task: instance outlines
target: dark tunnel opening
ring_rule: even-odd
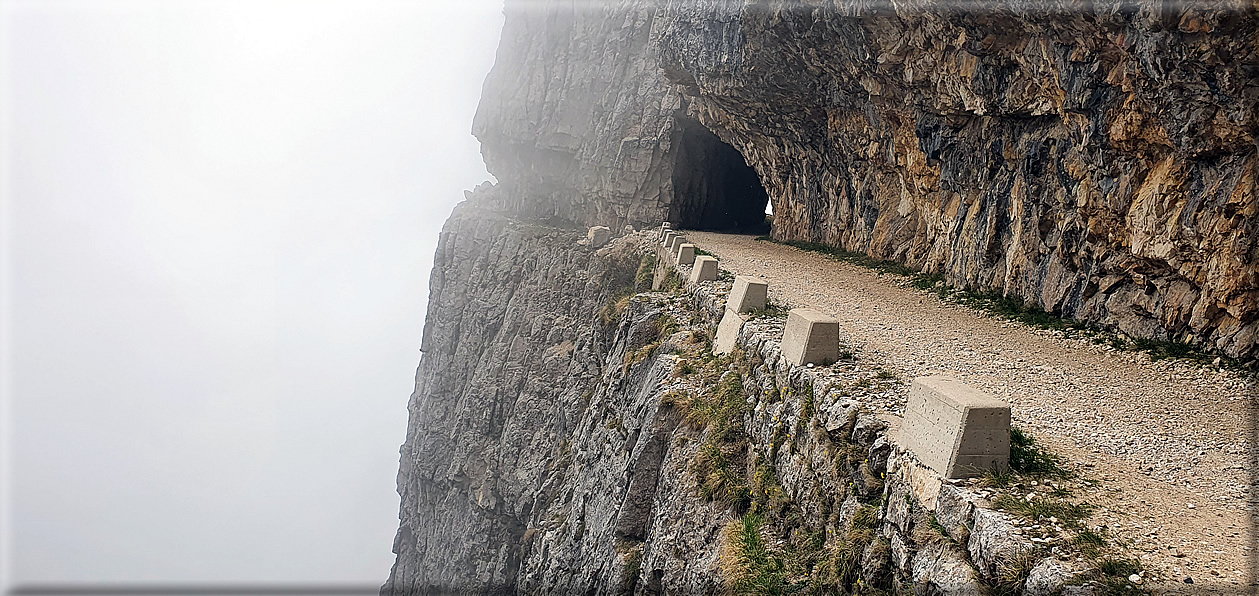
[[[748,165],[739,151],[694,120],[680,120],[681,132],[677,148],[673,179],[674,196],[670,209],[669,220],[675,228],[740,233],[767,233],[770,229],[765,215],[769,198],[756,171]]]

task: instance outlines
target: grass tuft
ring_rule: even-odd
[[[826,255],[840,261],[872,269],[881,272],[904,276],[916,275],[918,271],[901,263],[894,261],[875,259],[864,253],[851,251],[824,244],[797,240],[782,241],[774,240],[766,236],[756,238],[759,240],[764,240]]]
[[[650,290],[652,284],[657,263],[657,257],[651,253],[647,253],[642,256],[639,266],[635,274],[635,281],[634,286],[636,291],[646,291]]]
[[[1061,457],[1046,450],[1038,444],[1034,437],[1017,427],[1012,426],[1010,430],[1010,455],[1009,459],[1010,467],[1015,473],[1032,476],[1062,478],[1072,478],[1075,474],[1064,467],[1065,460]]]
[[[1092,505],[1085,503],[1074,503],[1054,497],[1041,497],[1035,498],[1030,501],[1007,494],[1002,494],[995,497],[992,501],[994,507],[1018,514],[1034,521],[1055,516],[1064,526],[1072,527],[1078,525],[1080,521],[1090,516],[1095,509]]]
[[[627,309],[631,299],[635,292],[633,286],[627,286],[616,289],[612,292],[607,301],[597,314],[600,321],[605,327],[609,327],[618,322],[625,310]]]
[[[764,518],[758,513],[748,513],[728,525],[723,533],[725,544],[722,560],[722,570],[728,586],[733,594],[757,594],[782,595],[796,592],[795,587],[790,580],[788,564],[781,555],[767,546],[761,534]]]
[[[1013,596],[1022,594],[1026,581],[1032,570],[1044,553],[1034,549],[1022,551],[1003,561],[999,565],[993,578],[992,589],[993,596]]]
[[[746,406],[741,379],[737,373],[730,372],[723,375],[715,386],[706,391],[695,393],[680,391],[670,392],[663,397],[662,403],[678,408],[686,422],[693,427],[706,429],[704,441],[693,463],[693,469],[701,496],[706,500],[722,502],[738,511],[743,511],[751,504],[752,494],[737,462],[745,455],[747,443],[743,430],[743,417]]]

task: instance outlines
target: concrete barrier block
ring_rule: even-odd
[[[679,244],[675,242],[677,245],[675,257],[675,260],[678,265],[692,265],[695,261],[696,256],[695,251],[695,245],[688,243],[681,243]]]
[[[743,325],[751,316],[738,313],[728,308],[724,312],[723,317],[719,323],[713,346],[713,353],[717,355],[729,354],[734,348]]]
[[[739,313],[762,310],[766,307],[767,291],[767,282],[748,276],[736,276],[733,286],[727,301],[727,307]]]
[[[908,402],[900,439],[901,445],[913,453],[928,467],[947,478],[963,478],[981,475],[987,470],[1008,468],[1010,421],[1010,406],[987,393],[949,377],[939,375],[914,378],[909,391]]]
[[[839,321],[817,310],[801,308],[790,310],[782,343],[782,353],[788,362],[798,365],[810,364],[823,365],[831,364],[838,360],[839,348]]]
[[[678,250],[678,248],[681,244],[686,243],[686,238],[680,234],[675,234],[671,242],[667,247],[671,256],[672,256],[676,262],[676,257]]]
[[[667,249],[670,247],[674,236],[676,233],[670,230],[665,230],[663,234],[661,244]]]
[[[689,280],[692,284],[706,281],[716,281],[718,273],[718,262],[716,258],[709,256],[699,256],[694,258],[694,263]]]
[[[602,246],[608,242],[612,236],[609,228],[605,226],[595,226],[590,228],[589,227],[587,238],[591,246],[597,248]]]

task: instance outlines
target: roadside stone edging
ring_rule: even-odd
[[[743,300],[747,283],[688,282],[685,287],[694,305],[718,331],[713,351],[725,354],[737,347],[758,358],[778,384],[799,389],[810,385],[813,394],[821,398],[815,406],[820,424],[830,433],[850,429],[846,438],[867,451],[862,471],[883,478],[876,534],[888,543],[890,554],[883,563],[890,566],[894,576],[917,592],[955,595],[983,594],[983,582],[995,580],[1006,567],[1030,552],[1041,555],[1024,582],[1023,593],[1032,596],[1045,596],[1065,590],[1073,594],[1078,587],[1065,585],[1082,572],[1059,560],[1021,534],[1008,515],[991,509],[985,500],[965,487],[956,485],[921,462],[878,416],[863,412],[859,402],[828,395],[817,374],[825,367],[812,368],[791,362],[783,350],[783,323],[749,325],[752,316],[727,308],[727,300]],[[688,279],[690,267],[669,259],[660,262]],[[761,416],[786,416],[785,402],[778,403],[777,413],[761,412]],[[867,555],[862,563],[879,564]],[[877,573],[867,568],[862,574]]]

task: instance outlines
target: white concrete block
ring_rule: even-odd
[[[713,353],[717,355],[729,354],[737,343],[738,336],[744,324],[751,317],[733,311],[727,307],[719,324],[713,346]]]
[[[987,470],[1008,468],[1010,421],[1010,408],[1008,404],[987,393],[946,376],[928,376],[914,379],[910,388],[907,408],[899,442],[933,470],[947,478],[962,478],[982,475]]]
[[[716,281],[718,273],[718,262],[716,258],[709,256],[699,256],[694,258],[694,263],[689,280],[692,284],[706,281]]]
[[[789,362],[798,365],[810,364],[823,365],[832,364],[838,360],[839,346],[839,324],[838,320],[817,310],[801,308],[790,310],[781,347],[784,358]]]
[[[591,246],[597,248],[602,246],[608,242],[612,236],[609,228],[605,226],[595,226],[590,228],[589,227],[587,238]]]
[[[684,243],[686,243],[685,237],[679,233],[674,235],[670,243],[667,247],[671,256],[673,256],[675,261],[679,246]]]
[[[767,282],[748,276],[736,276],[733,286],[727,301],[727,307],[739,313],[762,310],[766,307],[767,291]]]
[[[677,245],[675,260],[678,265],[690,265],[694,263],[696,258],[695,251],[695,245],[688,243],[683,243],[679,244],[675,242]]]

